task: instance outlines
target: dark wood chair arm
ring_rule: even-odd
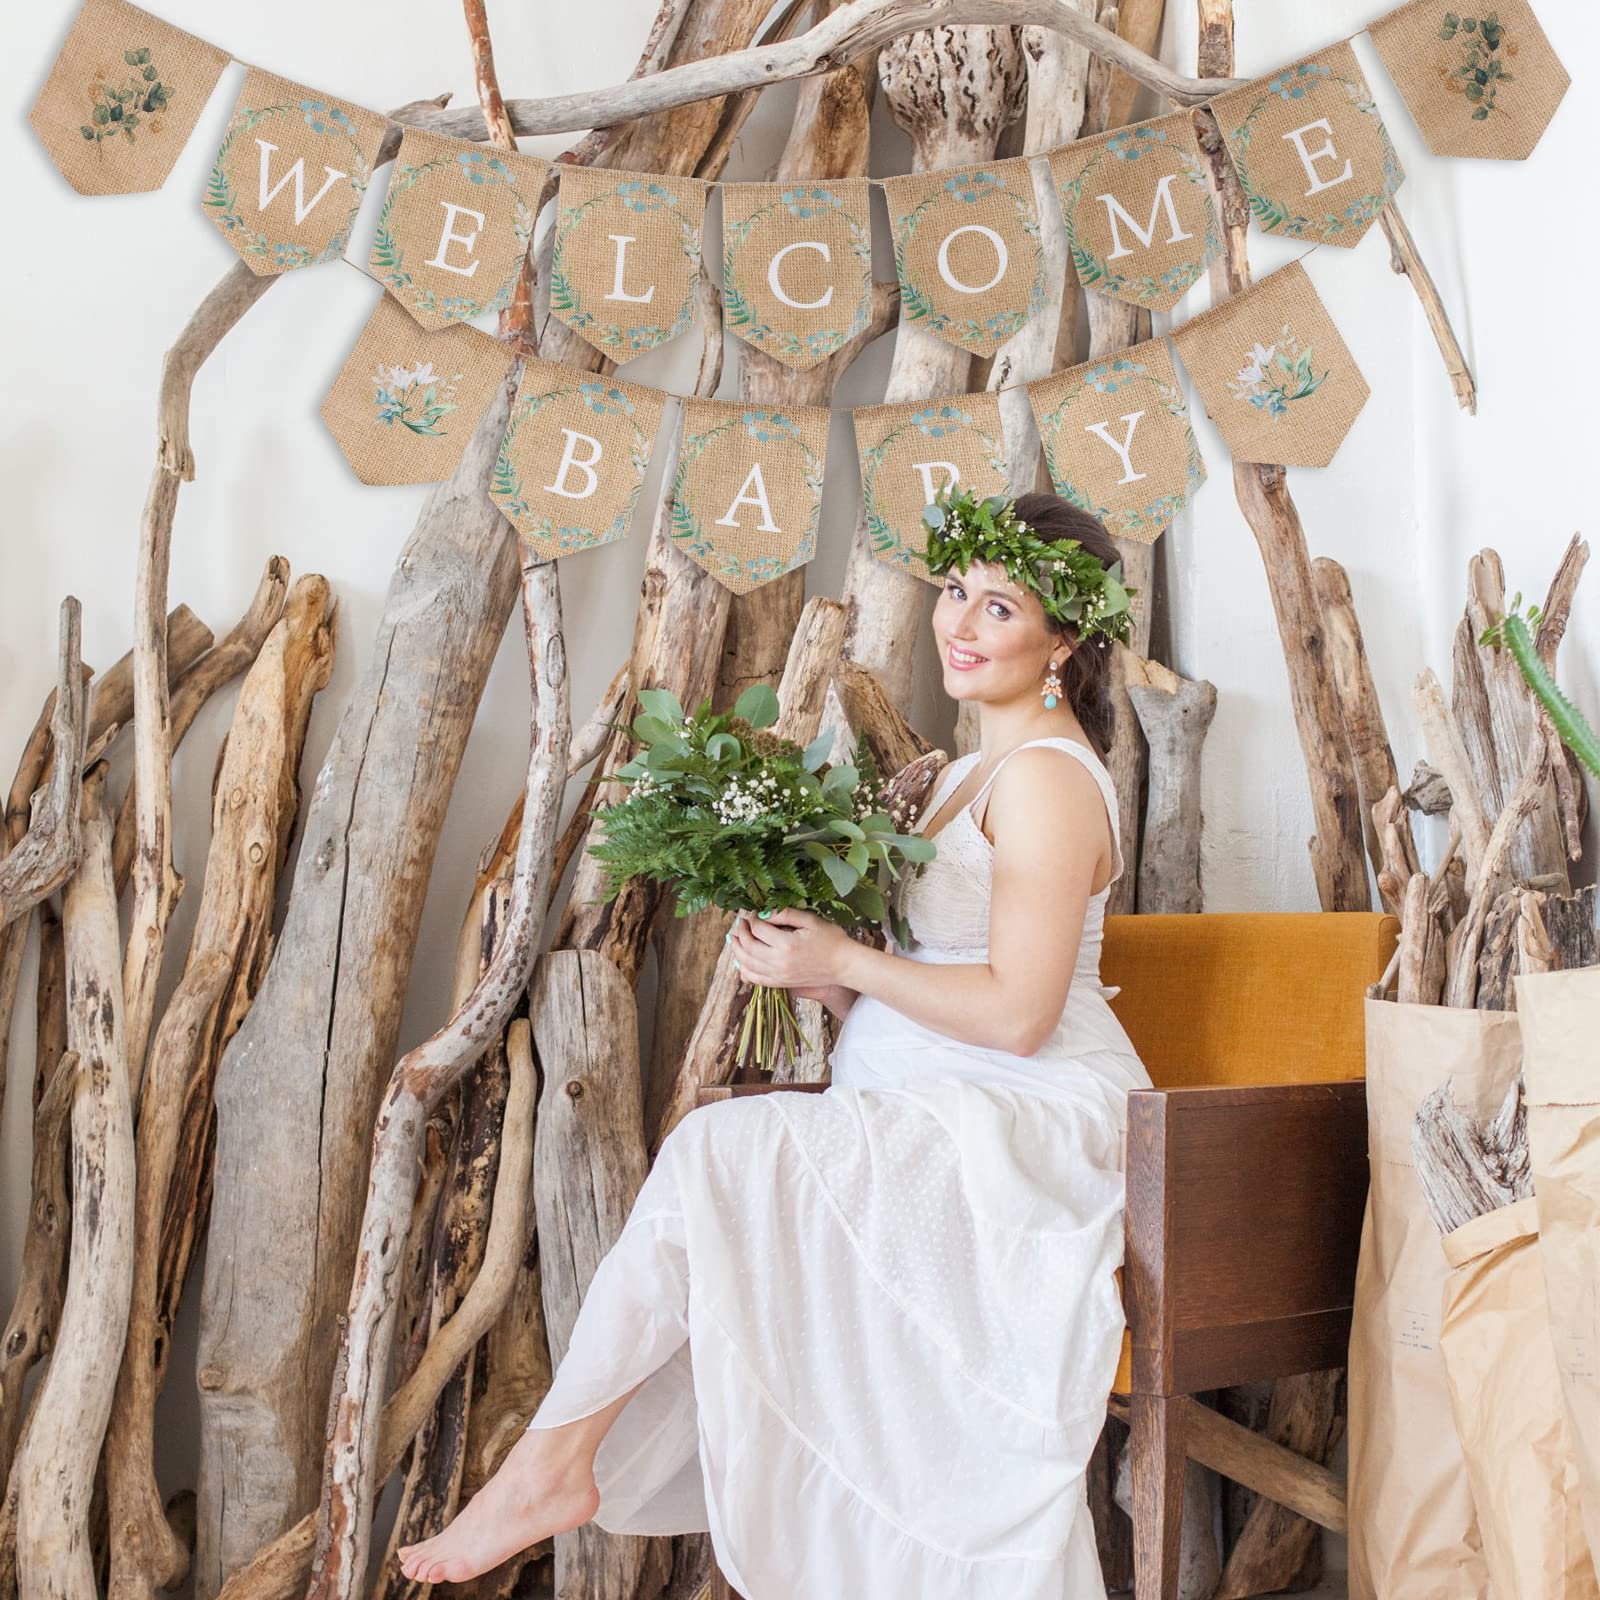
[[[1129,1095],[1126,1302],[1133,1341],[1133,1392],[1177,1394],[1344,1365],[1368,1172],[1364,1081],[1134,1091]]]

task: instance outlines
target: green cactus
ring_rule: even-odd
[[[1509,649],[1531,690],[1548,714],[1562,741],[1591,773],[1600,778],[1600,739],[1584,717],[1560,690],[1535,648],[1532,632],[1542,618],[1537,605],[1530,605],[1525,616],[1519,613],[1521,593],[1514,597],[1509,611],[1481,635],[1480,644]]]

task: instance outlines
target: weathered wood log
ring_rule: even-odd
[[[1533,1188],[1521,1078],[1510,1087],[1495,1117],[1481,1124],[1457,1106],[1449,1079],[1423,1101],[1413,1121],[1410,1143],[1413,1162],[1428,1210],[1441,1234],[1453,1231],[1476,1217],[1532,1195]]]
[[[1430,902],[1430,879],[1419,871],[1407,879],[1401,909],[1401,932],[1398,950],[1397,1001],[1404,1003],[1435,1005],[1440,1003],[1445,975],[1444,934]]]
[[[932,753],[934,748],[909,724],[877,673],[845,657],[836,665],[833,686],[848,726],[865,741],[880,774],[889,779],[911,763]],[[940,751],[940,765],[945,758]]]
[[[1475,1005],[1478,1010],[1499,1010],[1514,1009],[1513,979],[1521,965],[1518,931],[1522,915],[1522,891],[1510,889],[1498,896],[1487,917],[1478,962],[1478,979]]]
[[[1492,825],[1489,808],[1477,782],[1461,725],[1446,703],[1440,683],[1431,669],[1424,669],[1414,683],[1414,701],[1420,726],[1434,766],[1449,787],[1452,805],[1451,818],[1462,834],[1462,851],[1470,881],[1479,876]]]
[[[117,910],[111,879],[109,821],[101,810],[105,768],[98,765],[83,782],[82,860],[66,889],[64,916],[67,949],[69,1045],[80,1061],[72,1112],[72,1240],[60,1331],[17,1461],[17,1580],[21,1600],[95,1600],[96,1588],[88,1526],[94,1472],[109,1413],[126,1326],[133,1268],[134,1156],[127,1059],[123,1049],[123,1017]]]
[[[262,989],[224,1058],[218,1078],[216,1180],[201,1315],[198,1368],[202,1451],[195,1577],[197,1600],[214,1595],[225,1577],[314,1503],[337,1339],[336,1318],[346,1305],[373,1121],[393,1054],[433,853],[476,706],[512,604],[517,580],[516,538],[482,490],[504,429],[509,399],[504,391],[477,428],[454,478],[433,490],[400,556],[367,670],[343,715],[313,794],[284,927]]]
[[[1201,875],[1202,814],[1201,805],[1201,756],[1205,737],[1215,713],[1218,692],[1211,682],[1188,680],[1152,661],[1137,664],[1145,682],[1129,681],[1127,692],[1149,752],[1149,785],[1137,872],[1139,911],[1155,913],[1198,913],[1204,908]]]
[[[1565,970],[1600,965],[1600,925],[1597,921],[1597,904],[1600,900],[1600,885],[1590,884],[1569,895],[1547,895],[1541,907],[1546,937],[1551,954],[1551,970]]]

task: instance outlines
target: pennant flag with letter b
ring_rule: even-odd
[[[870,549],[877,558],[933,582],[926,566],[926,530],[921,514],[940,491],[961,484],[982,496],[1010,492],[1000,404],[995,393],[980,392],[928,401],[857,408],[852,412],[861,474],[864,513]]]
[[[341,258],[345,250],[387,125],[384,117],[251,67],[212,169],[202,203],[206,212],[251,270],[265,276]]]
[[[1298,260],[1173,330],[1170,336],[1235,461],[1304,466],[1327,466],[1368,398],[1369,387]]]
[[[828,408],[811,406],[764,408],[710,400],[684,399],[684,432],[672,489],[670,532],[676,546],[733,593],[745,593],[811,560],[815,556],[830,415]]]
[[[30,124],[74,190],[89,195],[152,191],[163,185],[229,59],[227,53],[121,0],[85,0],[29,116]]]
[[[510,303],[528,247],[548,164],[541,159],[408,129],[404,132],[379,219],[370,260],[371,269],[421,325],[433,328],[504,309]]]
[[[1109,358],[1088,362],[1027,386],[1053,487],[1062,498],[1094,515],[1113,536],[1148,542],[1155,540],[1205,481],[1206,470],[1165,341],[1156,339],[1128,348]]]
[[[1353,248],[1403,181],[1404,173],[1349,43],[1340,43],[1209,102],[1229,149],[1254,221],[1266,232]]]
[[[624,538],[629,529],[668,396],[651,389],[530,358],[526,363],[491,480],[490,496],[527,544],[546,560]]]

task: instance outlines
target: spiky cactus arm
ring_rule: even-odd
[[[1529,625],[1539,620],[1538,608],[1531,606],[1526,618],[1516,612],[1513,601],[1513,610],[1482,635],[1481,643],[1509,649],[1530,689],[1547,712],[1562,741],[1591,773],[1600,778],[1600,739],[1584,717],[1559,688],[1535,648]]]

